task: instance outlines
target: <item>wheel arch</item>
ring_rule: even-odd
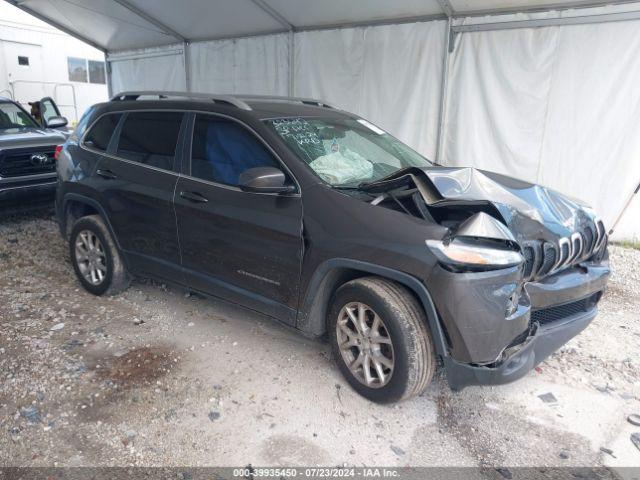
[[[425,313],[428,326],[432,335],[437,354],[443,357],[448,356],[448,352],[445,334],[440,324],[435,306],[427,289],[418,279],[403,272],[370,263],[349,259],[338,258],[325,261],[315,271],[309,283],[298,313],[297,328],[306,334],[313,336],[323,336],[326,332],[326,319],[330,301],[334,293],[340,286],[349,281],[366,276],[375,276],[396,282],[407,288],[419,301]]]
[[[65,239],[68,239],[71,225],[68,225],[68,220],[70,216],[75,220],[88,215],[97,214],[103,219],[118,249],[122,250],[116,235],[106,212],[99,202],[92,198],[87,196],[75,193],[67,193],[64,197],[62,205],[62,214],[59,219],[60,225],[60,229]]]

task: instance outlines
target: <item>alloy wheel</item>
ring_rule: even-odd
[[[75,246],[75,259],[81,274],[87,281],[93,285],[98,285],[103,282],[107,274],[107,267],[105,250],[100,240],[94,233],[89,230],[83,230],[77,235]]]
[[[339,313],[336,325],[337,344],[343,360],[356,379],[369,388],[381,388],[389,382],[393,373],[394,365],[394,354],[393,345],[388,331],[383,321],[372,308],[363,303],[353,302],[344,306]]]

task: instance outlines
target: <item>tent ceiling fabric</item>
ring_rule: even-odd
[[[305,29],[323,28],[334,26],[426,19],[446,15],[447,11],[456,15],[463,15],[469,12],[495,11],[539,8],[556,8],[560,6],[582,6],[595,4],[595,0],[569,0],[560,3],[556,0],[395,0],[391,2],[387,0],[265,0],[192,0],[186,2],[171,0],[5,0],[74,35],[106,51],[116,51],[166,45],[178,42],[238,37]]]

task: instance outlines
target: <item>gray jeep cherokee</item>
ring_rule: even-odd
[[[36,103],[41,106],[41,120],[37,120],[32,116],[18,103],[8,98],[0,97],[0,210],[5,211],[40,206],[45,202],[52,203],[56,187],[55,150],[67,139],[68,131],[59,129],[67,126],[67,121],[60,113],[54,101],[48,97]]]
[[[439,167],[366,120],[316,100],[272,97],[196,95],[167,92],[128,92],[90,109],[61,151],[58,162],[57,212],[62,234],[69,239],[70,256],[79,282],[95,295],[116,293],[127,287],[132,274],[168,280],[204,294],[234,302],[274,318],[308,335],[329,337],[338,366],[352,387],[369,399],[379,402],[396,402],[422,392],[439,366],[443,366],[449,383],[455,390],[471,384],[499,384],[519,379],[593,320],[609,274],[606,228],[589,207],[544,187],[478,169]]]

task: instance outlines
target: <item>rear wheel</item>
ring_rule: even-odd
[[[96,295],[115,294],[127,288],[130,281],[120,254],[102,218],[97,215],[92,215],[81,218],[74,224],[69,238],[70,256],[77,278],[86,290]]]
[[[386,403],[400,401],[419,394],[424,390],[432,378],[435,368],[435,357],[433,345],[420,304],[404,287],[388,280],[374,277],[368,277],[349,282],[338,289],[334,296],[328,319],[328,325],[335,359],[341,371],[352,387],[362,395],[375,402]]]

